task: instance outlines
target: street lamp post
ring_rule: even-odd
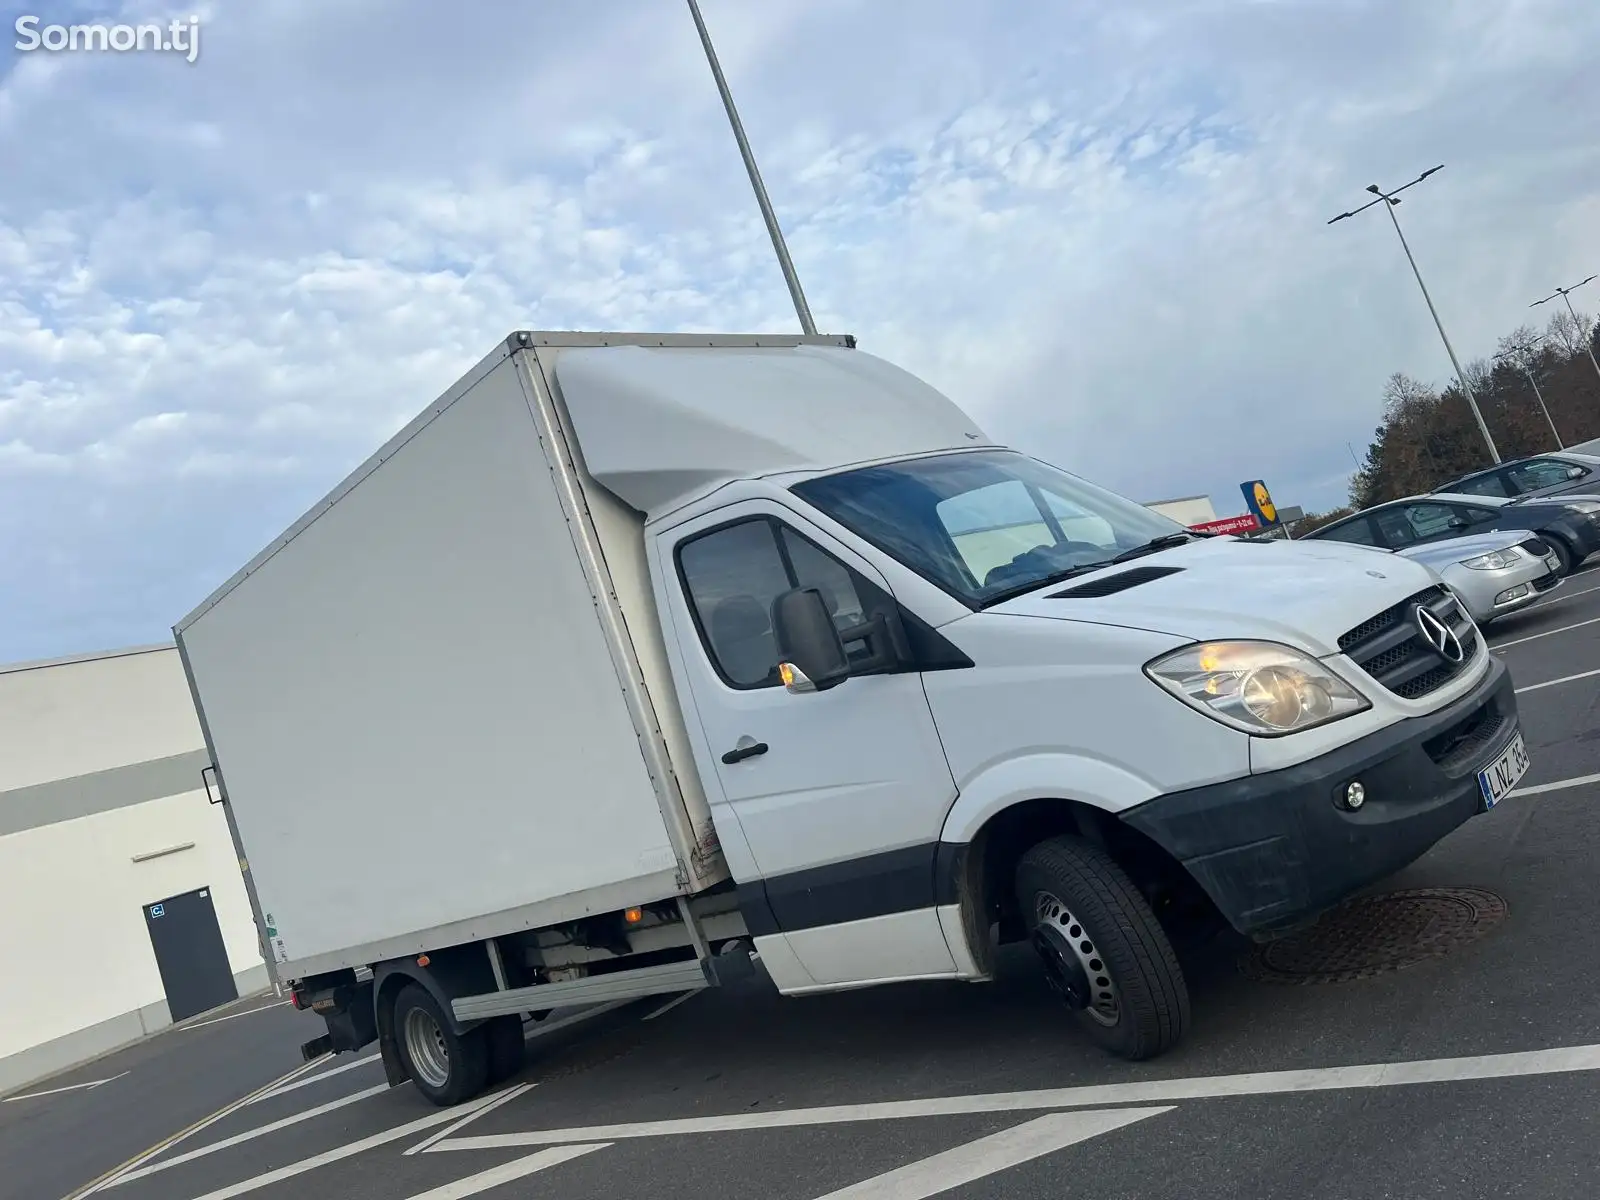
[[[1443,163],[1424,172],[1417,178],[1391,192],[1385,192],[1374,183],[1366,188],[1378,198],[1357,209],[1342,213],[1328,221],[1329,225],[1356,215],[1381,202],[1390,218],[1451,362],[1459,385],[1470,407],[1484,441],[1495,464],[1502,461],[1467,377],[1460,364],[1393,210],[1400,202],[1398,194],[1419,183],[1443,168]]]
[[[1559,288],[1551,295],[1530,305],[1530,308],[1539,306],[1558,296],[1562,297],[1574,322],[1575,328],[1581,328],[1581,324],[1570,300],[1570,293],[1580,287],[1600,277],[1594,274],[1571,287]],[[1586,352],[1597,373],[1600,374],[1600,362],[1597,362],[1592,346],[1592,337],[1585,337],[1584,345]]]
[[[785,242],[779,223],[769,199],[755,160],[696,0],[688,0],[688,4],[740,152],[777,257],[803,332],[807,335],[815,335],[817,331]]]
[[[1522,370],[1533,389],[1537,401],[1555,439],[1558,449],[1564,449],[1564,444],[1549,412],[1527,356],[1536,347],[1532,345],[1519,345],[1510,347],[1495,356],[1497,361],[1505,361]]]

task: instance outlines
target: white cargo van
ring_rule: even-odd
[[[1298,927],[1353,891],[1396,870],[1509,792],[1528,765],[1509,676],[1430,569],[1329,542],[1256,542],[1201,535],[1054,467],[997,445],[940,392],[841,337],[515,333],[175,628],[272,972],[328,1024],[308,1054],[379,1044],[392,1083],[409,1079],[437,1104],[458,1103],[518,1069],[522,1013],[715,985],[725,952],[753,949],[778,990],[794,995],[904,981],[990,979],[998,941],[1029,939],[1076,1024],[1113,1054],[1156,1056],[1185,1034],[1190,1000],[1164,924],[1199,908],[1260,939]]]

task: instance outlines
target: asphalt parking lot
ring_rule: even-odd
[[[79,1069],[0,1103],[0,1194],[20,1200],[60,1200],[239,1099],[284,1082],[134,1165],[94,1193],[123,1200],[220,1200],[243,1195],[311,1200],[459,1200],[467,1196],[698,1199],[708,1191],[796,1200],[1091,1196],[1236,1200],[1240,1197],[1507,1197],[1589,1200],[1600,1185],[1600,922],[1595,921],[1600,820],[1600,570],[1588,570],[1488,635],[1513,672],[1532,767],[1517,792],[1379,889],[1482,889],[1505,906],[1497,925],[1446,954],[1391,972],[1341,982],[1285,984],[1240,967],[1247,948],[1222,940],[1187,957],[1195,1018],[1189,1040],[1162,1060],[1134,1066],[1109,1060],[1072,1037],[1027,955],[1012,954],[995,985],[912,985],[805,999],[780,999],[760,975],[670,1004],[657,999],[528,1026],[535,1037],[523,1074],[477,1107],[438,1111],[406,1087],[389,1090],[370,1051],[300,1068],[297,1045],[321,1026],[268,995]]]

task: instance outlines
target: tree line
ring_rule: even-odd
[[[1494,355],[1465,364],[1463,369],[1501,457],[1506,460],[1554,451],[1564,447],[1600,437],[1600,378],[1589,355],[1600,357],[1600,327],[1585,315],[1556,310],[1543,331],[1525,324],[1500,339]],[[1404,373],[1394,373],[1385,384],[1383,417],[1350,484],[1348,507],[1308,515],[1294,529],[1303,533],[1357,510],[1394,499],[1435,490],[1452,479],[1493,464],[1463,391],[1453,382],[1441,391]],[[1548,420],[1535,394],[1535,383],[1548,411]]]

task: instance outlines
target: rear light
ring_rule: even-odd
[[[303,1011],[305,1007],[301,991],[293,990],[291,993],[290,1001],[294,1008],[299,1011]]]

